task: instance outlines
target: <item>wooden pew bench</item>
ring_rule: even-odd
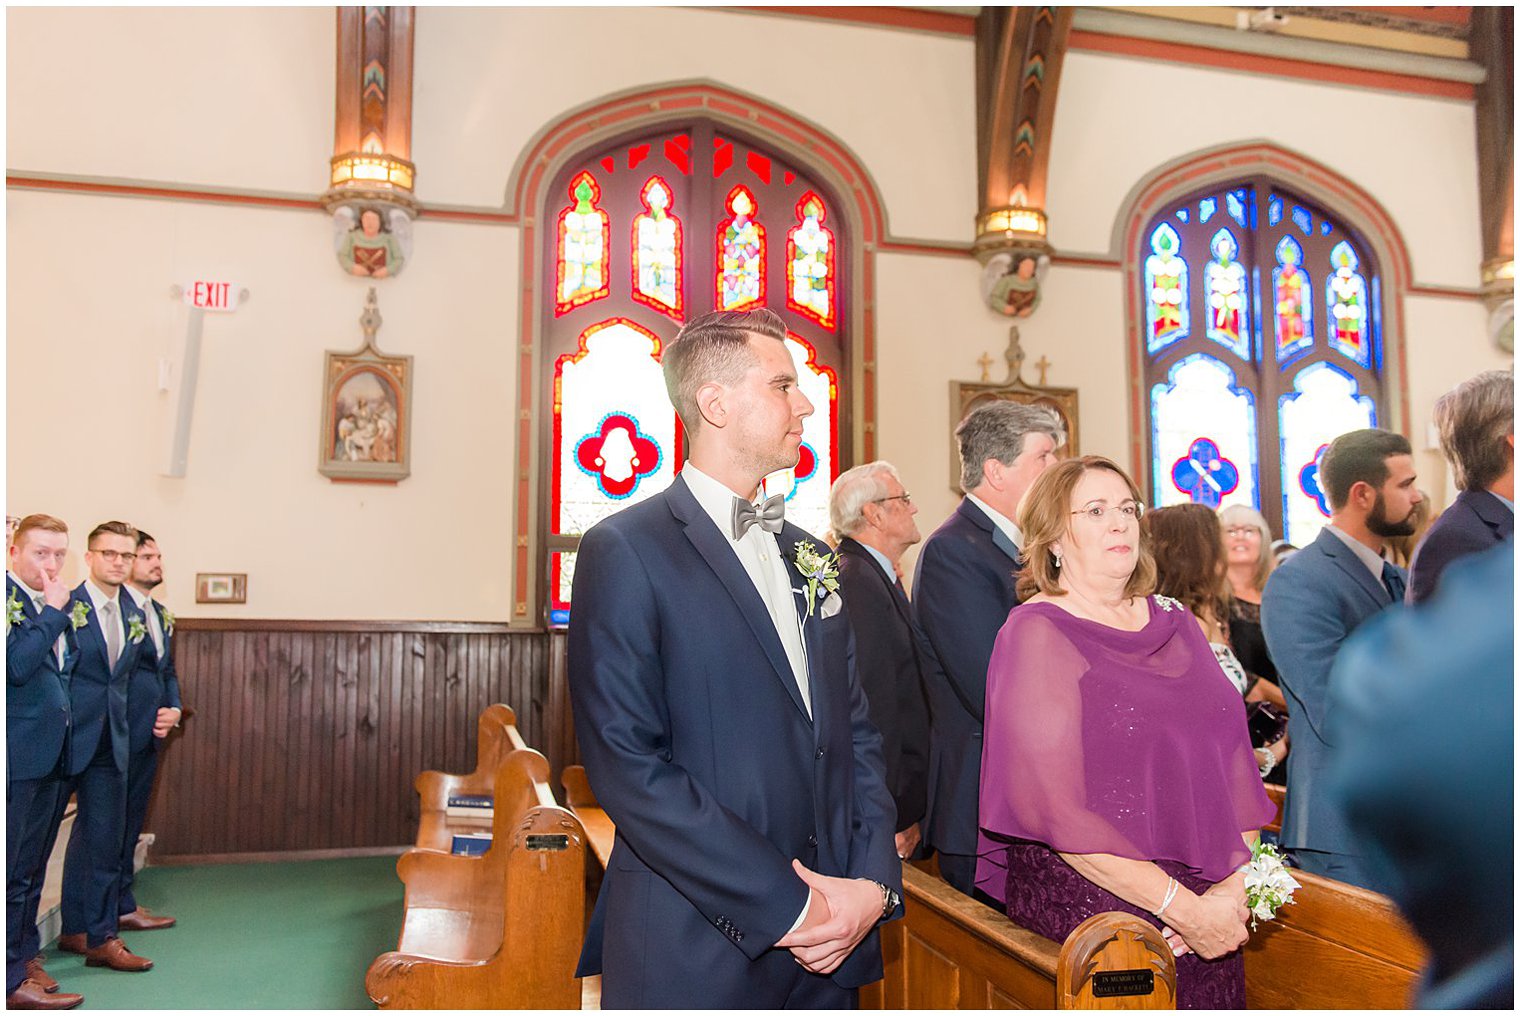
[[[615,825],[601,807],[589,785],[584,768],[578,765],[565,767],[562,776],[562,785],[567,806],[574,812],[584,827],[595,857],[604,871],[607,867],[615,838]]]
[[[541,754],[526,748],[509,753],[499,767],[493,788],[495,803],[492,846],[484,855],[470,857],[424,849],[409,850],[397,863],[398,874],[406,887],[404,920],[397,949],[375,959],[366,976],[366,991],[380,1008],[581,1008],[581,986],[574,975],[583,935],[584,910],[585,832],[574,815],[556,804],[549,786],[549,765]]]
[[[489,831],[489,826],[476,823],[451,821],[446,812],[448,798],[455,795],[492,795],[498,768],[510,752],[528,748],[516,727],[514,710],[503,704],[493,704],[483,711],[477,722],[477,763],[473,773],[460,775],[430,770],[420,773],[414,781],[421,807],[416,846],[449,852],[455,833]]]

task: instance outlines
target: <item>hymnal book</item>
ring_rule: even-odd
[[[455,855],[470,856],[480,856],[484,854],[491,848],[492,840],[492,833],[464,833],[454,835],[452,839],[451,853]]]
[[[447,798],[445,812],[448,819],[491,824],[494,816],[493,798],[488,795],[452,795]]]

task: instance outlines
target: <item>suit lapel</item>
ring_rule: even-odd
[[[668,501],[673,515],[683,524],[685,536],[717,576],[737,606],[798,710],[807,715],[796,681],[770,615],[760,595],[729,542],[698,503],[683,480],[678,477],[668,490]]]
[[[1317,540],[1321,550],[1334,560],[1336,564],[1349,574],[1374,600],[1379,607],[1389,605],[1392,601],[1391,594],[1379,579],[1374,578],[1370,571],[1358,556],[1334,533],[1325,528],[1321,530]]]
[[[989,516],[967,498],[963,498],[958,510],[960,514],[982,530],[990,533],[993,544],[1017,566],[1019,558],[1019,551],[1015,544]]]
[[[103,670],[110,674],[109,656],[97,610],[85,587],[82,585],[75,590],[74,602],[83,602],[88,608],[85,624],[74,632],[81,653],[89,651],[98,653]],[[72,615],[73,601],[69,606]]]
[[[1507,508],[1497,496],[1488,491],[1464,492],[1458,495],[1459,499],[1469,501],[1471,509],[1496,535],[1499,540],[1506,539],[1514,533],[1514,513]]]
[[[803,638],[805,662],[808,670],[808,684],[812,710],[812,721],[816,729],[823,729],[821,710],[827,697],[820,694],[819,665],[822,659],[821,628],[821,599],[815,601],[811,617],[808,613],[807,582],[795,565],[796,547],[799,542],[812,540],[803,529],[787,524],[775,539],[787,565],[787,571],[793,592],[793,600]],[[795,689],[795,678],[791,678],[787,683]],[[828,548],[822,547],[819,552],[827,552]]]
[[[864,566],[869,568],[870,573],[878,577],[886,587],[894,607],[905,623],[911,625],[910,607],[905,594],[901,587],[895,580],[895,576],[889,578],[873,555],[859,542],[847,537],[841,541],[839,549],[841,553],[850,555],[860,560]]]

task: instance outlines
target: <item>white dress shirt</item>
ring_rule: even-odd
[[[1326,524],[1326,528],[1350,548],[1373,575],[1380,585],[1383,583],[1383,571],[1384,559],[1370,548],[1341,530],[1333,524]]]
[[[121,629],[118,644],[118,653],[125,653],[128,643],[125,615],[119,596],[113,599],[87,578],[84,585],[87,596],[91,600],[97,621],[101,626],[102,636],[109,648],[110,638],[104,628],[103,614],[100,609],[106,604],[114,602],[117,615],[115,621]]]
[[[860,546],[867,551],[880,566],[891,584],[898,584],[898,579],[895,568],[891,560],[882,552],[866,543],[857,540]]]
[[[44,594],[33,589],[23,582],[19,578],[14,572],[8,572],[9,577],[19,586],[30,599],[39,616],[45,604]],[[56,641],[54,647],[54,654],[60,670],[62,669],[66,646],[65,635],[61,634]]]
[[[968,493],[964,496],[981,510],[994,524],[998,529],[1002,531],[1021,553],[1023,549],[1023,534],[1014,522],[979,498],[972,494]]]
[[[124,584],[123,588],[127,591],[139,609],[143,611],[146,616],[149,631],[158,656],[162,657],[164,652],[164,637],[159,620],[157,610],[150,605],[150,594],[140,592],[130,584]]]

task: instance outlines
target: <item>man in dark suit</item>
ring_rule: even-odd
[[[921,539],[914,517],[918,511],[891,463],[877,461],[845,471],[832,485],[830,500],[830,526],[838,537],[840,593],[854,634],[857,672],[868,702],[870,718],[882,735],[887,784],[896,806],[896,849],[900,859],[915,855],[921,836],[919,825],[926,811],[929,732],[928,710],[908,601],[895,571],[903,552]]]
[[[129,745],[125,831],[118,896],[119,930],[151,930],[173,926],[175,918],[154,914],[138,905],[132,890],[135,879],[135,851],[144,823],[158,766],[159,753],[170,730],[178,724],[182,712],[173,652],[173,616],[151,596],[151,591],[163,581],[162,555],[153,536],[139,529],[136,540],[137,548],[129,582],[124,587],[146,618],[154,650],[155,668],[136,667],[128,693]]]
[[[97,526],[89,536],[85,558],[90,577],[74,590],[70,608],[76,619],[79,656],[69,687],[74,722],[63,799],[76,793],[79,806],[65,856],[59,949],[84,954],[87,964],[125,971],[144,971],[152,966],[151,960],[133,954],[117,936],[117,903],[126,819],[126,778],[130,748],[128,690],[138,666],[156,672],[156,661],[145,618],[122,588],[136,555],[136,530],[125,523],[112,521]]]
[[[940,873],[954,887],[971,896],[975,877],[980,767],[987,667],[995,638],[1016,602],[1015,579],[1022,538],[1016,522],[1018,504],[1037,477],[1057,461],[1056,452],[1066,437],[1058,416],[1049,408],[998,400],[976,407],[955,430],[961,462],[961,486],[966,495],[952,515],[928,539],[919,553],[913,587],[913,615],[931,708],[931,743],[928,810],[924,832],[928,845],[938,852]]]
[[[837,580],[827,547],[782,520],[782,495],[751,504],[767,474],[796,465],[808,402],[799,388],[780,317],[759,311],[706,314],[686,324],[663,354],[666,385],[687,432],[691,459],[671,487],[596,524],[581,540],[574,580],[567,663],[577,736],[592,788],[617,827],[614,849],[585,941],[579,975],[601,972],[604,1007],[815,1008],[852,1006],[858,988],[883,976],[877,923],[900,913],[900,865],[894,850],[894,806],[885,786],[880,744],[855,673],[850,626],[833,587]]]
[[[1514,543],[1510,541],[1456,563],[1426,608],[1388,613],[1358,631],[1339,656],[1331,679],[1333,700],[1340,715],[1340,751],[1331,775],[1331,791],[1344,805],[1350,825],[1365,846],[1368,864],[1379,866],[1393,898],[1431,953],[1415,1005],[1427,1009],[1513,1008],[1514,804]]]
[[[7,601],[7,1009],[70,1009],[82,1003],[83,995],[59,992],[57,983],[43,970],[36,922],[48,854],[56,837],[64,758],[70,728],[69,673],[76,660],[67,608],[70,593],[59,577],[68,549],[67,525],[50,515],[32,514],[20,520],[8,550]]]
[[[1514,445],[1513,372],[1487,371],[1463,383],[1437,401],[1433,413],[1443,451],[1452,468],[1454,481],[1460,492],[1452,505],[1435,521],[1421,543],[1411,563],[1407,601],[1413,605],[1431,597],[1444,570],[1453,560],[1490,549],[1514,534]]]
[[[1378,891],[1386,889],[1375,872],[1362,863],[1360,848],[1324,783],[1335,753],[1335,728],[1328,695],[1330,670],[1346,638],[1373,615],[1403,600],[1407,575],[1381,556],[1386,538],[1411,534],[1413,510],[1421,499],[1409,442],[1401,435],[1376,428],[1345,433],[1331,443],[1321,459],[1319,481],[1332,506],[1331,521],[1312,544],[1297,552],[1272,573],[1263,594],[1262,624],[1270,653],[1278,668],[1289,711],[1288,791],[1280,840],[1305,870]]]

